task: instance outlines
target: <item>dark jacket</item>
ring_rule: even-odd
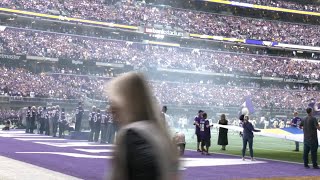
[[[170,180],[172,176],[176,174],[178,170],[178,165],[177,152],[172,152],[171,141],[166,139],[161,133],[161,131],[155,124],[148,121],[139,121],[128,124],[124,127],[122,127],[117,135],[117,139],[113,159],[113,168],[110,174],[111,176],[110,180]]]
[[[153,149],[151,144],[144,138],[133,130],[128,130],[126,135],[125,138],[125,144],[127,151],[126,155],[127,159],[128,180],[148,180],[152,179],[156,180],[159,175],[160,175],[159,168],[156,161],[155,151]]]
[[[253,125],[249,122],[244,122],[242,126],[243,128],[243,138],[246,139],[250,139],[254,137],[253,132],[260,132],[260,130],[258,130],[254,129]]]
[[[228,129],[220,127],[219,130],[218,141],[218,145],[228,145]],[[224,125],[228,125],[228,121],[227,120],[223,121],[224,120],[219,120],[219,124]]]

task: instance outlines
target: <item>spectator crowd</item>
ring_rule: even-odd
[[[203,12],[164,7],[160,7],[150,6],[142,3],[130,2],[124,2],[113,5],[105,5],[102,0],[70,0],[66,1],[54,0],[47,1],[37,0],[30,1],[16,0],[4,0],[0,2],[0,7],[24,10],[43,13],[51,13],[68,16],[69,17],[94,20],[108,22],[140,26],[141,25],[161,25],[172,28],[181,29],[186,32],[191,33],[230,37],[244,39],[253,39],[269,41],[276,41],[285,43],[315,46],[320,46],[320,31],[318,26],[300,24],[296,24],[277,21],[272,21],[242,17],[213,14]],[[267,0],[271,3],[275,0]]]
[[[301,2],[301,3],[289,1],[281,0],[233,0],[233,1],[246,3],[262,5],[274,7],[285,8],[289,9],[305,11],[314,12],[320,12],[320,4],[311,4],[310,2],[306,1]]]
[[[21,110],[12,110],[2,109],[4,110],[0,110],[0,122],[2,122],[2,123],[6,120],[19,120],[21,116],[22,112]]]
[[[138,43],[55,33],[6,27],[0,31],[0,53],[9,54],[22,54],[34,56],[57,58],[67,61],[72,60],[95,61],[131,65],[138,69],[151,68],[163,68],[231,74],[236,75],[262,76],[299,79],[312,79],[319,80],[320,68],[319,62],[267,56],[175,47],[167,47]],[[295,44],[310,45],[315,46],[320,45],[320,28],[316,26],[286,23],[282,22],[205,13],[201,12],[163,7],[155,7],[143,4],[133,3],[119,3],[113,6],[105,5],[102,0],[72,0],[66,1],[56,0],[44,1],[2,0],[0,4],[3,7],[46,13],[57,13],[71,17],[134,25],[153,25],[157,24],[181,29],[187,32],[192,33],[215,35],[247,39],[269,40]],[[256,108],[275,108],[295,109],[304,107],[309,99],[319,99],[319,92],[315,91],[252,87],[244,85],[240,87],[212,84],[157,81],[150,81],[150,85],[153,89],[155,95],[160,102],[166,104],[220,106],[240,106],[244,101],[244,97],[250,96]],[[71,99],[78,99],[84,96],[96,99],[103,99],[103,88],[106,78],[73,75],[61,73],[45,73],[37,74],[23,68],[5,67],[0,67],[0,89],[2,95],[11,96]]]
[[[33,56],[50,57],[68,60],[88,60],[133,65],[137,68],[145,68],[156,67],[197,71],[207,71],[217,73],[235,74],[261,76],[304,79],[319,79],[320,69],[320,65],[318,62],[305,60],[297,60],[286,58],[248,54],[231,53],[225,52],[205,50],[174,47],[167,47],[124,41],[109,40],[89,37],[77,36],[13,28],[7,28],[3,31],[0,31],[0,52],[4,53],[13,54],[19,53]]]
[[[168,104],[183,105],[219,106],[226,106],[239,107],[244,101],[244,97],[250,96],[256,108],[270,108],[272,103],[275,108],[301,108],[305,106],[309,99],[319,99],[319,92],[315,90],[299,90],[272,88],[262,88],[255,86],[241,86],[223,85],[200,83],[189,83],[160,81],[149,81],[151,86],[157,99],[162,103]],[[69,74],[55,73],[52,74],[48,73],[36,74],[21,68],[8,68],[2,67],[0,70],[0,85],[3,95],[49,98],[74,99],[78,99],[82,96],[86,96],[92,98],[102,100],[104,96],[103,91],[103,87],[108,78],[90,77]]]
[[[35,74],[25,69],[19,68],[12,68],[0,67],[0,80],[1,94],[4,95],[26,97],[52,98],[71,99],[78,99],[83,96],[92,97],[95,95],[102,95],[98,93],[102,91],[103,85],[102,87],[103,80],[95,79],[94,80],[88,77],[82,76],[81,77],[75,76],[65,76],[54,74],[55,75],[39,74]]]

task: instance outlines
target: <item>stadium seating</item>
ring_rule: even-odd
[[[188,70],[195,71],[204,71],[220,73],[274,77],[286,78],[309,79],[319,79],[319,63],[312,61],[299,61],[288,58],[284,58],[269,56],[263,56],[248,54],[231,53],[223,52],[194,49],[171,47],[165,47],[122,41],[110,40],[86,37],[44,32],[23,29],[8,28],[0,32],[0,37],[4,53],[13,54],[20,53],[33,56],[50,57],[73,60],[100,61],[110,63],[116,63],[133,65],[138,69],[153,67]]]
[[[212,35],[221,36],[244,39],[252,39],[272,41],[294,44],[317,46],[320,44],[320,40],[319,27],[310,25],[286,23],[286,22],[264,20],[241,17],[220,15],[201,12],[163,7],[157,7],[136,3],[119,3],[113,6],[108,6],[97,0],[92,1],[86,0],[71,0],[62,2],[58,0],[46,1],[37,0],[31,1],[25,1],[5,0],[0,3],[0,7],[4,7],[43,13],[59,14],[77,18],[131,25],[162,25],[168,27],[181,29],[186,32],[190,33]]]

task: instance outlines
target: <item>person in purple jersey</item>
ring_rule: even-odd
[[[294,112],[294,117],[291,121],[291,127],[299,128],[299,126],[301,122],[301,118],[299,117],[298,116],[298,112]],[[295,145],[296,147],[294,151],[297,151],[298,153],[299,149],[299,142],[297,141],[295,141]]]
[[[203,113],[203,117],[200,121],[200,128],[201,142],[201,146],[202,154],[210,155],[209,152],[209,148],[211,145],[211,132],[210,127],[211,129],[212,125],[210,126],[209,120],[207,118],[207,114],[205,113]],[[206,149],[204,149],[204,146],[206,146]]]
[[[193,126],[194,124],[195,126],[195,134],[197,137],[197,151],[200,152],[201,152],[200,148],[199,148],[201,140],[200,133],[200,121],[202,118],[202,114],[203,116],[204,111],[200,110],[198,111],[198,115],[199,116],[195,117]]]

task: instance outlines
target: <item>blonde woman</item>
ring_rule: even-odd
[[[111,102],[110,110],[112,114],[114,121],[120,129],[117,136],[113,162],[113,169],[111,172],[111,180],[151,180],[174,180],[178,179],[177,173],[178,167],[177,149],[173,144],[165,125],[161,119],[161,113],[158,108],[154,103],[152,95],[148,86],[142,74],[136,73],[128,73],[112,80],[108,85],[107,83],[107,93]]]

